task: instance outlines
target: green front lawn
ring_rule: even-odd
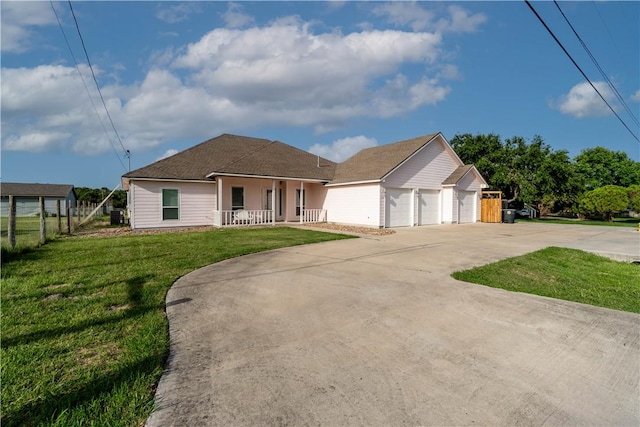
[[[535,252],[464,271],[452,273],[455,279],[507,290],[528,293],[636,313],[640,313],[640,266],[629,263],[618,262],[593,254],[573,249],[550,247]]]
[[[1,422],[3,426],[32,425],[85,426],[141,426],[152,409],[154,388],[162,372],[169,346],[167,321],[164,310],[165,294],[174,281],[194,269],[232,257],[282,247],[347,238],[351,236],[288,228],[270,228],[127,236],[105,238],[61,238],[41,247],[19,252],[3,252],[0,295],[2,303],[1,332]]]
[[[640,222],[640,218],[630,218],[626,217],[614,218],[612,222],[602,220],[592,219],[581,220],[577,219],[553,218],[546,217],[544,218],[538,218],[534,219],[524,218],[517,218],[516,222],[536,222],[548,224],[560,224],[583,225],[612,226],[633,227],[637,227]]]

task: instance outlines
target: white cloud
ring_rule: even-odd
[[[387,18],[388,22],[397,26],[407,26],[416,31],[420,31],[425,30],[443,32],[472,32],[477,30],[479,26],[487,21],[486,15],[479,13],[471,15],[464,9],[456,5],[452,5],[447,8],[450,16],[437,19],[437,15],[434,11],[423,8],[422,5],[414,1],[400,1],[396,2],[385,3],[375,7],[372,12],[378,16],[382,16]]]
[[[439,67],[436,76],[437,77],[449,80],[457,80],[462,78],[457,66],[450,64],[444,64]]]
[[[346,3],[346,0],[329,0],[328,3],[329,9],[333,10],[337,10],[343,8],[343,7]]]
[[[634,102],[639,102],[640,104],[640,90],[637,90],[630,98],[631,101]]]
[[[448,8],[450,15],[450,20],[445,19],[439,22],[443,31],[460,32],[473,32],[477,30],[479,26],[487,21],[487,17],[481,13],[471,15],[464,9],[456,5],[452,5]]]
[[[156,18],[162,21],[169,23],[175,23],[184,21],[188,19],[192,14],[200,12],[201,8],[198,2],[184,2],[165,8],[161,8],[157,10],[156,14]]]
[[[588,82],[582,82],[573,86],[567,95],[563,95],[558,101],[556,105],[552,103],[552,107],[559,109],[563,113],[571,115],[578,118],[589,117],[601,117],[611,115],[611,111]],[[613,97],[611,90],[605,82],[593,82],[595,86],[598,90],[612,106],[614,105],[612,101]]]
[[[372,147],[377,145],[377,140],[374,138],[369,138],[362,135],[352,137],[348,137],[336,140],[330,144],[314,144],[308,151],[312,153],[336,162],[342,162],[359,151],[366,148]]]
[[[410,26],[414,31],[418,31],[426,29],[432,25],[435,17],[434,13],[425,9],[414,1],[406,2],[405,1],[384,3],[374,8],[373,13],[378,16],[383,16],[387,18],[388,22],[398,26]]]
[[[1,26],[0,24],[1,52],[25,52],[32,46],[34,34],[30,27],[52,25],[56,23],[56,18],[48,2],[10,1],[1,1],[0,6]]]
[[[227,27],[232,28],[240,28],[245,27],[254,22],[254,18],[248,15],[243,13],[243,8],[240,4],[236,3],[230,2],[227,7],[227,11],[222,14],[222,17],[225,22]]]
[[[43,152],[49,150],[54,147],[60,147],[64,146],[66,141],[72,134],[61,132],[40,132],[34,131],[29,133],[24,133],[20,136],[14,135],[10,135],[7,139],[3,138],[2,148],[11,151]]]
[[[178,153],[180,151],[176,149],[168,149],[164,154],[156,159],[156,161],[158,161],[172,156]]]
[[[310,126],[318,133],[337,129],[352,119],[393,117],[442,102],[452,89],[441,81],[456,75],[455,65],[443,63],[442,34],[435,32],[410,32],[395,30],[366,30],[345,34],[335,30],[316,33],[311,30],[311,24],[294,17],[286,17],[264,26],[245,29],[216,28],[188,46],[171,48],[153,54],[149,61],[150,69],[141,81],[127,86],[112,84],[101,88],[112,118],[126,148],[133,152],[147,149],[175,139],[199,139],[222,133],[262,126]],[[80,153],[95,154],[114,149],[122,151],[118,141],[112,133],[98,96],[92,96],[109,134],[108,139],[74,67],[43,65],[32,68],[2,68],[1,82],[2,108],[2,147],[9,149],[39,150],[64,146]],[[409,64],[426,71],[410,75],[403,70]],[[81,67],[91,91],[89,68]],[[94,68],[100,75],[100,66]]]
[[[173,67],[193,70],[192,80],[200,87],[225,98],[242,111],[256,110],[254,114],[246,114],[259,121],[277,122],[298,125],[329,126],[334,122],[362,116],[389,116],[409,111],[432,102],[418,104],[410,102],[409,83],[404,86],[404,93],[394,92],[394,112],[374,108],[387,103],[382,102],[389,92],[378,82],[408,63],[432,63],[438,58],[441,39],[437,34],[394,31],[366,31],[344,35],[338,32],[312,34],[307,23],[289,19],[279,21],[267,27],[244,30],[217,29],[204,36],[199,42],[189,45],[184,55],[177,58]]]
[[[44,65],[33,68],[1,69],[0,92],[2,96],[2,149],[39,152],[51,149],[70,148],[78,153],[87,154],[101,153],[111,149],[109,139],[105,134],[95,109],[88,96],[76,69],[58,65]],[[107,86],[103,92],[110,113],[116,122],[121,118],[120,109],[120,100],[108,95],[113,91]],[[88,85],[91,80],[90,72],[87,66],[80,65],[80,69]],[[96,106],[100,106],[97,92],[89,85]],[[105,124],[108,123],[104,112],[101,108],[99,112]],[[111,133],[110,137],[113,144],[118,145],[115,135]],[[100,75],[100,67],[94,67],[95,74]],[[127,92],[122,88],[121,93]]]

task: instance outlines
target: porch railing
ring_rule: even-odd
[[[213,225],[217,227],[230,226],[255,225],[267,225],[273,222],[273,210],[213,210]],[[306,223],[311,223],[326,222],[326,210],[322,209],[304,209],[299,222]]]
[[[227,210],[217,211],[214,211],[214,225],[219,227],[223,226],[246,225],[263,225],[272,223],[273,215],[273,210]]]
[[[326,222],[326,210],[322,209],[303,209],[302,222],[305,223],[313,223]]]

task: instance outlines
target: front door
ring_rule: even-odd
[[[283,221],[282,214],[282,188],[276,187],[276,210],[275,208],[276,221]],[[265,190],[264,203],[263,205],[265,209],[269,211],[273,210],[273,190],[269,189]]]

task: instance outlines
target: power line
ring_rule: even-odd
[[[636,124],[636,125],[640,125],[640,123],[631,110],[628,105],[615,86],[604,71],[586,44],[577,32],[560,7],[556,0],[554,0],[554,3],[569,26],[596,67],[611,89],[617,98],[631,117]]]
[[[590,2],[594,8],[598,15],[609,37],[617,52],[618,56],[620,60],[620,65],[625,67],[630,64],[624,59],[620,49],[613,36],[603,16],[598,7],[596,2]]]
[[[50,0],[50,4],[56,17],[59,27],[63,35],[66,44],[73,59],[75,67],[81,79],[86,92],[100,122],[102,128],[112,148],[123,168],[127,171],[127,169],[122,160],[109,136],[108,132],[105,126],[91,95],[85,80],[79,68],[78,63],[72,49],[62,25],[56,10],[53,4],[53,0]]]
[[[71,0],[67,0],[75,23],[75,25],[86,57],[94,81],[106,113],[108,117],[114,132],[127,158],[130,158],[130,151],[125,148],[119,135],[116,129],[110,114],[108,110],[101,91],[96,77],[91,63],[89,57],[79,26],[78,22],[72,7]]]
[[[640,142],[640,140],[627,125],[607,101],[596,87],[569,53],[550,28],[533,7],[528,0],[524,0],[527,5],[535,15],[556,42],[571,61],[578,70],[609,108],[627,130],[633,137],[636,141]]]

